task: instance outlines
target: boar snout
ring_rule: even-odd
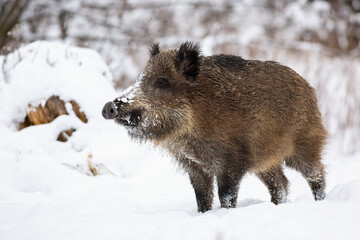
[[[130,104],[128,100],[125,101],[121,100],[125,98],[118,98],[113,101],[114,102],[109,102],[104,105],[102,112],[103,117],[106,119],[114,119],[116,123],[129,127],[137,127],[140,122],[141,122],[142,118],[142,109],[140,108],[134,108],[134,106]]]
[[[109,102],[105,104],[102,111],[102,116],[106,119],[115,119],[118,113],[117,109],[114,103],[113,102]]]

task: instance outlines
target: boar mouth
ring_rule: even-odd
[[[123,125],[127,127],[137,127],[141,121],[142,118],[141,111],[140,109],[137,109],[127,113],[119,113],[115,120],[116,122],[117,123]]]

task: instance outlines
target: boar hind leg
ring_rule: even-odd
[[[315,200],[321,200],[325,198],[325,174],[324,167],[321,162],[321,151],[324,144],[324,137],[321,132],[319,133],[315,131],[308,131],[314,134],[311,136],[303,135],[297,139],[296,143],[295,154],[289,158],[285,159],[285,164],[290,167],[300,172],[308,183],[312,191]]]
[[[260,179],[267,187],[270,193],[271,197],[271,202],[272,202],[277,205],[277,204],[284,203],[286,200],[287,195],[288,191],[288,181],[286,177],[283,172],[282,166],[275,166],[277,167],[273,167],[267,171],[258,173],[257,175]]]
[[[294,156],[285,160],[286,165],[300,172],[306,180],[308,183],[312,191],[315,200],[322,200],[326,197],[325,190],[325,175],[324,166],[318,161],[317,163],[313,164],[310,165],[308,162],[302,161],[300,156]]]
[[[325,174],[323,165],[321,164],[320,166],[313,168],[308,172],[306,171],[302,173],[305,178],[307,181],[312,191],[315,200],[322,200],[326,197],[325,188]]]
[[[213,181],[214,177],[210,174],[204,171],[200,165],[196,163],[189,161],[188,162],[185,168],[189,174],[190,180],[195,192],[197,203],[198,208],[198,212],[205,212],[212,209],[213,195],[214,197],[213,190]]]

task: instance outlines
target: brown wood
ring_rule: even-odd
[[[80,107],[76,101],[72,100],[69,102],[72,104],[73,110],[78,118],[83,122],[86,123],[88,122],[88,120],[86,116],[83,112],[80,111]]]
[[[71,135],[72,137],[73,132],[74,132],[77,130],[73,128],[72,129],[66,130],[61,132],[58,136],[57,141],[64,142],[66,142]]]
[[[24,128],[34,125],[45,124],[51,122],[59,116],[64,115],[68,115],[68,113],[65,106],[65,102],[57,96],[51,96],[46,102],[44,106],[40,104],[36,108],[30,104],[28,105],[28,109],[30,109],[23,122],[20,123],[18,128],[21,130]],[[88,120],[84,112],[80,111],[80,106],[74,99],[70,101],[73,110],[75,114],[82,122],[87,123]],[[57,140],[65,143],[68,139],[76,129],[72,128],[59,133]]]

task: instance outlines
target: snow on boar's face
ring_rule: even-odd
[[[151,140],[160,141],[165,139],[174,135],[179,135],[191,131],[192,123],[192,114],[191,99],[194,94],[192,86],[197,80],[200,68],[200,51],[197,45],[190,42],[184,42],[178,50],[168,50],[160,53],[159,44],[153,44],[150,49],[150,57],[146,66],[137,80],[134,86],[130,87],[123,95],[108,103],[104,106],[102,114],[107,119],[115,119],[115,122],[124,125],[127,129],[131,137],[141,140]]]

